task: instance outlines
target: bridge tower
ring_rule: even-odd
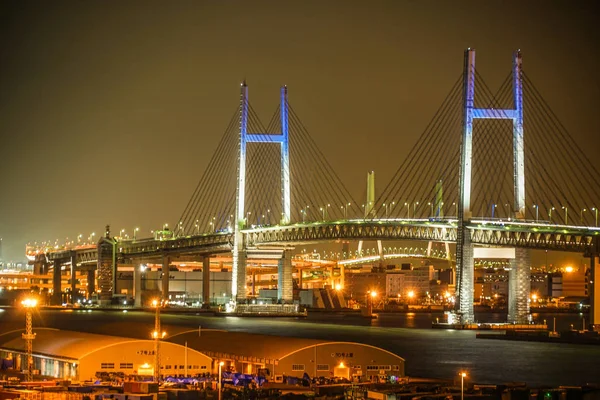
[[[246,158],[246,148],[248,143],[273,143],[281,145],[281,175],[282,209],[281,224],[289,224],[291,216],[290,175],[287,89],[286,85],[280,88],[280,114],[281,134],[255,133],[249,134],[247,130],[248,122],[248,88],[245,81],[241,85],[240,101],[238,162],[237,177],[236,201],[233,252],[232,281],[232,299],[246,299],[246,262],[247,254],[245,245],[243,241],[242,229],[248,226],[245,211]],[[291,288],[283,294],[282,300],[292,301]]]
[[[471,208],[472,135],[474,119],[512,119],[513,125],[514,209],[514,219],[525,219],[525,191],[523,121],[523,99],[520,50],[514,53],[513,70],[513,87],[514,109],[474,108],[475,80],[475,50],[470,48],[465,51],[464,68],[464,90],[463,133],[462,138],[457,240],[457,291],[458,295],[457,308],[463,323],[474,322],[473,304],[474,272],[473,248],[469,231],[466,226],[472,217]],[[511,270],[509,274],[509,322],[524,322],[528,319],[529,309],[528,301],[530,286],[530,272],[529,251],[525,249],[515,249],[515,259],[511,261]]]

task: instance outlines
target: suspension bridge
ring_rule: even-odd
[[[284,303],[293,301],[292,253],[295,246],[318,242],[345,241],[419,241],[446,244],[444,257],[451,258],[448,243],[456,243],[456,315],[464,323],[473,322],[474,260],[482,248],[504,248],[502,257],[510,259],[508,315],[509,322],[526,323],[529,313],[530,250],[535,249],[577,252],[589,257],[593,283],[597,270],[599,241],[598,212],[600,189],[597,170],[553,112],[522,67],[521,52],[514,52],[512,68],[498,90],[492,91],[475,67],[475,49],[465,50],[463,69],[430,122],[381,194],[375,197],[373,183],[368,184],[366,202],[356,201],[330,165],[288,100],[288,87],[281,87],[278,106],[265,126],[251,105],[247,84],[241,84],[239,103],[189,201],[178,220],[171,228],[156,232],[152,238],[130,239],[111,236],[109,231],[93,245],[29,246],[26,253],[36,264],[54,264],[54,281],[60,289],[60,266],[70,264],[72,269],[88,266],[97,270],[98,291],[103,299],[110,300],[114,292],[117,263],[162,258],[163,271],[168,271],[171,258],[184,255],[204,260],[203,271],[209,270],[210,255],[230,253],[232,257],[232,299],[240,302],[247,298],[247,265],[253,259],[276,259],[278,274],[278,299]],[[592,290],[592,323],[600,324],[600,293],[595,284]],[[169,274],[163,272],[163,288],[168,288]],[[378,257],[383,261],[385,254],[380,250]],[[349,252],[341,258],[352,259]]]

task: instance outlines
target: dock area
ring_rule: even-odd
[[[476,338],[481,339],[509,340],[516,341],[540,342],[555,343],[577,344],[596,345],[600,345],[600,333],[596,331],[591,331],[587,330],[583,331],[572,330],[563,332],[541,331],[507,331],[503,333],[477,333]]]
[[[523,324],[501,323],[478,323],[464,324],[454,323],[436,322],[432,322],[432,328],[437,329],[467,330],[501,331],[547,331],[548,327],[547,324]]]

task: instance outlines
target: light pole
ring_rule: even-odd
[[[414,203],[413,204],[413,218],[416,218],[416,205],[417,207],[419,203],[418,201]]]
[[[583,212],[585,212],[588,210],[585,208],[581,210],[580,213],[580,224],[583,225]]]
[[[152,302],[152,306],[156,308],[155,317],[155,328],[152,334],[152,336],[155,341],[155,353],[154,378],[156,383],[158,383],[160,378],[160,354],[159,356],[160,348],[160,339],[166,337],[166,332],[161,332],[160,315],[160,309],[162,305],[162,301],[155,299]]]
[[[220,363],[219,361],[218,372],[218,399],[221,400],[222,392],[222,367],[224,364],[224,362],[222,360]]]
[[[125,229],[121,229],[119,235],[120,239],[122,239],[124,235],[125,231]]]
[[[491,211],[491,216],[493,220],[495,215],[495,210],[497,206],[497,204],[492,204]]]
[[[137,227],[135,228],[134,229],[133,240],[136,240],[137,238],[137,233],[139,230],[139,228]]]
[[[27,361],[26,378],[27,381],[32,381],[33,365],[32,347],[32,343],[36,336],[32,331],[32,311],[37,305],[37,300],[32,298],[26,298],[21,303],[25,309],[26,313],[26,326],[25,333],[22,334],[22,337],[26,342]]]
[[[435,216],[433,214],[433,208],[434,206],[432,202],[428,202],[428,206],[429,204],[431,209],[430,216],[431,217]]]
[[[466,377],[466,373],[465,372],[461,372],[460,374],[461,378],[461,400],[464,400],[464,378]]]
[[[270,219],[270,209],[267,209],[267,219],[268,219],[267,223],[270,227],[271,224]]]
[[[410,210],[409,206],[407,202],[405,202],[404,205],[406,206],[407,210],[407,219],[410,219]]]
[[[347,209],[349,205],[350,207],[351,203],[349,202],[347,203],[340,208],[343,208],[344,210],[344,220],[347,220]]]
[[[598,208],[596,207],[592,207],[591,210],[594,211],[595,211],[595,225],[597,228],[598,224]]]
[[[325,211],[323,207],[320,207],[320,211],[322,211],[322,221],[326,220],[325,219]]]
[[[505,206],[507,211],[507,219],[510,219],[511,217],[511,213],[510,204],[506,203],[505,202]]]
[[[552,222],[552,211],[555,210],[555,207],[551,207],[549,210],[549,221]]]
[[[565,225],[569,224],[568,223],[568,207],[564,206],[562,206],[562,209],[566,210],[565,211]]]
[[[457,206],[456,202],[453,202],[452,204],[455,208],[455,214],[458,219],[458,215]]]
[[[539,220],[539,206],[537,205],[533,205],[534,209],[535,207],[536,213],[536,222],[540,221]]]

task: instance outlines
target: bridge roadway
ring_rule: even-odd
[[[363,219],[327,222],[301,223],[284,226],[259,227],[242,230],[246,249],[276,246],[290,246],[343,239],[364,240],[413,240],[447,242],[456,242],[457,219],[390,219],[364,220]],[[600,227],[553,225],[541,222],[474,219],[468,225],[473,244],[485,246],[512,247],[585,253],[600,236]],[[116,251],[118,260],[123,261],[135,259],[141,257],[145,259],[158,258],[168,255],[196,255],[200,256],[230,252],[233,244],[233,233],[221,232],[163,239],[117,240]],[[97,246],[57,248],[42,251],[49,261],[60,260],[71,260],[74,251],[77,264],[97,263]]]
[[[456,242],[457,232],[457,219],[403,219],[349,220],[325,222],[301,223],[283,226],[255,227],[242,230],[244,237],[244,250],[248,258],[267,258],[280,261],[290,257],[289,252],[294,245],[341,240],[409,240],[443,242]],[[98,280],[100,292],[111,296],[114,283],[114,265],[121,263],[134,263],[141,258],[145,261],[160,260],[168,268],[171,257],[187,256],[200,257],[205,260],[211,255],[231,252],[233,247],[233,232],[221,232],[173,238],[125,240],[101,238],[98,245],[78,246],[54,249],[28,250],[28,256],[40,264],[53,263],[55,267],[53,281],[60,289],[60,266],[70,263],[72,275],[76,268],[89,270],[98,269]],[[600,227],[553,225],[545,222],[473,219],[468,225],[473,245],[484,246],[551,250],[584,253],[589,256],[592,248],[599,249]],[[289,301],[291,297],[291,260],[288,268],[284,268],[285,263],[280,263],[279,280],[280,298]],[[113,261],[108,259],[110,266],[109,277],[102,281],[100,270],[102,262],[98,256],[98,246],[109,242]],[[164,274],[163,285],[168,288],[168,274]]]

